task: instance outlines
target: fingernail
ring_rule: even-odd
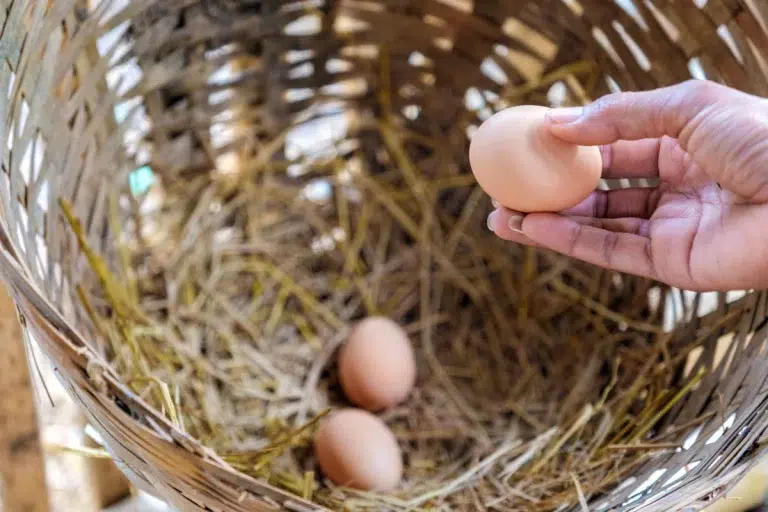
[[[511,216],[507,222],[508,228],[513,231],[518,233],[522,233],[522,225],[524,218],[523,216]]]
[[[574,122],[581,118],[584,111],[583,107],[570,107],[566,108],[559,108],[551,109],[547,112],[547,116],[552,123],[557,124],[566,124]]]
[[[492,211],[487,218],[487,226],[490,231],[495,231],[493,227],[493,220],[496,213],[496,211]]]
[[[499,208],[501,205],[498,201],[492,198],[492,204],[494,207],[495,208]]]

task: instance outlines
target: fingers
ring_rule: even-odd
[[[654,171],[652,159],[655,149],[650,144],[641,150],[617,141],[636,141],[657,138],[661,145],[673,138],[688,161],[678,170],[684,179],[692,175],[688,171],[693,164],[705,176],[741,198],[753,202],[768,202],[768,101],[709,81],[693,80],[675,86],[643,92],[624,92],[606,96],[585,107],[549,110],[547,120],[551,133],[562,140],[578,145],[604,145],[603,158],[611,162],[606,166],[605,177],[627,177],[631,174]]]
[[[551,110],[547,116],[552,133],[563,140],[579,145],[600,145],[611,144],[619,140],[637,141],[637,140],[667,136],[678,139],[687,139],[685,131],[691,132],[695,130],[702,114],[707,114],[715,104],[733,101],[734,97],[749,96],[711,82],[693,80],[677,85],[644,92],[624,92],[608,95],[585,107],[580,107]]]
[[[492,231],[499,237],[505,240],[531,246],[538,246],[534,242],[524,235],[521,230],[521,226],[523,218],[523,214],[504,208],[498,207],[488,216],[488,228]]]
[[[644,237],[649,237],[650,221],[646,219],[632,218],[610,219],[600,219],[589,217],[569,217],[580,224],[594,227],[609,231],[620,233],[626,233],[638,235]]]
[[[628,188],[607,191],[603,190],[597,190],[591,194],[580,204],[564,212],[566,215],[613,219],[627,217],[635,217],[648,220],[656,209],[661,196],[660,188]]]
[[[620,141],[601,146],[604,168],[602,177],[608,179],[635,178],[654,178],[659,176],[659,156],[662,139],[646,139],[635,141]]]
[[[533,243],[571,257],[612,270],[653,278],[657,277],[653,261],[651,239],[631,233],[610,231],[596,227],[579,223],[573,219],[555,214],[542,214],[538,213],[526,216],[522,224],[523,235]]]

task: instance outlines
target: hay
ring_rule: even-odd
[[[121,226],[117,210],[110,218],[116,241],[113,269],[90,247],[69,204],[60,203],[96,278],[92,286],[79,288],[82,304],[102,337],[105,357],[134,392],[164,413],[173,425],[217,451],[233,468],[331,508],[421,510],[437,507],[548,510],[585,501],[614,487],[656,454],[679,448],[678,443],[662,442],[653,427],[703,378],[702,369],[678,390],[668,389],[686,359],[684,350],[667,361],[669,340],[660,327],[662,311],[647,307],[651,282],[614,274],[499,241],[484,225],[491,202],[467,176],[466,148],[443,148],[438,140],[412,135],[395,121],[383,100],[382,117],[353,123],[357,138],[367,143],[349,146],[342,137],[318,155],[285,160],[285,136],[233,170],[215,169],[192,178],[160,183],[138,198]],[[395,493],[385,496],[334,487],[318,473],[309,446],[316,422],[330,409],[347,405],[337,383],[335,353],[353,323],[366,315],[386,315],[401,323],[412,337],[418,358],[419,382],[408,402],[382,414],[400,442],[405,456],[405,480]],[[299,177],[285,178],[286,167]],[[414,155],[432,153],[420,162]]]

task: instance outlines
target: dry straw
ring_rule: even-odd
[[[27,330],[37,339],[118,460],[138,484],[184,510],[522,510],[671,510],[715,498],[765,450],[765,293],[695,295],[499,241],[484,225],[491,203],[470,177],[466,156],[468,135],[495,110],[522,103],[579,105],[615,89],[647,89],[701,75],[762,95],[768,91],[768,8],[758,1],[653,2],[437,0],[383,1],[172,0],[160,1],[2,0],[0,12],[0,113],[2,226],[0,267],[16,298]],[[331,409],[346,405],[336,379],[334,357],[351,324],[367,315],[387,315],[406,327],[418,352],[419,384],[408,402],[382,414],[405,452],[405,482],[395,493],[384,495],[337,488],[319,474],[309,447],[316,424]]]

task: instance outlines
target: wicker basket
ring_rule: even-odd
[[[342,99],[349,108],[375,117],[382,104],[381,91],[389,91],[388,105],[405,131],[439,133],[466,174],[466,131],[496,108],[517,103],[583,103],[614,90],[644,90],[695,78],[709,78],[758,95],[768,95],[768,4],[763,0],[506,0],[130,0],[0,0],[0,146],[2,219],[0,269],[17,302],[27,332],[43,347],[71,395],[80,403],[118,462],[139,486],[183,510],[249,511],[258,510],[320,511],[323,507],[238,471],[134,393],[105,361],[75,288],[86,272],[83,256],[64,218],[59,200],[64,198],[84,225],[87,239],[95,250],[114,257],[109,198],[114,189],[124,187],[136,159],[148,161],[165,182],[188,179],[211,170],[212,159],[241,147],[239,139],[217,147],[203,135],[214,123],[226,124],[209,95],[227,89],[228,102],[252,113],[236,121],[259,145],[277,141],[286,126],[301,122],[323,98]],[[708,370],[696,387],[657,418],[653,428],[675,429],[684,449],[659,452],[640,465],[622,485],[582,493],[578,484],[559,510],[597,509],[602,510],[679,510],[715,499],[765,453],[768,303],[764,292],[716,295],[708,311],[701,305],[711,298],[658,287],[664,297],[679,305],[679,321],[665,337],[672,355],[700,351],[695,367]],[[599,313],[640,307],[654,284],[636,280],[619,295],[597,289],[583,304]],[[144,109],[152,128],[144,130],[143,146],[125,142],[125,114],[112,115],[118,105]],[[209,78],[222,64],[235,60],[244,68],[237,78],[218,82]],[[327,86],[362,77],[367,87],[355,94]],[[363,49],[386,52],[387,74],[365,56]],[[523,498],[495,504],[498,510],[530,510]],[[139,70],[139,80],[126,75],[126,63]],[[477,104],[465,101],[468,90],[482,97]],[[684,388],[681,379],[669,382],[673,392]],[[715,352],[728,339],[726,358]],[[302,73],[296,69],[309,63],[314,71]],[[375,147],[365,153],[375,161]]]

